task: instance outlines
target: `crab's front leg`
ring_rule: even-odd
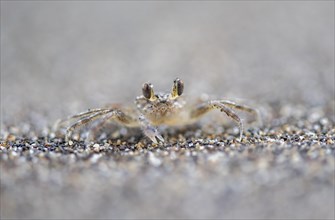
[[[210,101],[197,105],[194,110],[192,110],[190,114],[191,118],[191,119],[195,119],[199,118],[205,114],[206,113],[214,109],[218,109],[222,112],[226,113],[227,116],[231,118],[236,122],[238,123],[240,132],[239,139],[240,141],[242,138],[243,128],[243,124],[241,119],[234,111],[227,107],[228,106],[230,107],[237,106],[235,107],[241,110],[245,110],[249,112],[251,111],[251,108],[243,107],[238,105],[234,105],[234,104],[229,102],[229,105],[226,101],[214,100],[215,101]]]
[[[130,127],[136,126],[138,124],[137,123],[136,119],[122,111],[118,109],[103,109],[99,110],[93,110],[95,111],[90,110],[86,112],[73,116],[69,119],[79,118],[81,119],[77,121],[68,127],[67,126],[66,133],[66,141],[68,141],[71,136],[73,131],[79,128],[96,120],[102,120],[102,122],[98,123],[98,125],[106,121],[110,120],[114,120],[125,126]]]
[[[219,100],[219,102],[231,108],[246,112],[247,112],[254,115],[255,119],[261,127],[263,126],[263,122],[261,116],[261,115],[258,109],[255,109],[245,105],[241,105],[233,102],[232,101],[224,100]]]
[[[164,142],[164,138],[161,135],[157,129],[157,128],[150,124],[150,122],[141,114],[139,117],[139,122],[142,130],[145,135],[152,141],[156,144],[158,143],[158,141]]]

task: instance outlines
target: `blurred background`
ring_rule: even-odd
[[[46,116],[45,123],[89,108],[102,106],[107,103],[120,102],[131,103],[135,97],[141,93],[141,85],[148,80],[159,90],[167,91],[171,88],[173,79],[178,76],[186,82],[185,94],[195,96],[206,93],[225,98],[238,98],[260,102],[270,102],[285,101],[304,104],[308,106],[323,105],[334,99],[334,1],[328,1],[276,1],[266,2],[260,1],[216,2],[167,2],[143,1],[139,2],[77,1],[26,1],[1,1],[1,104],[2,120],[9,123],[16,123],[20,121],[28,108],[30,113]]]

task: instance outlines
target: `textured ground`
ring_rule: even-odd
[[[335,127],[334,22],[334,1],[145,1],[0,1],[1,52],[0,177],[0,218],[7,218],[67,218],[184,218],[303,219],[334,219]],[[169,128],[162,131],[167,144],[154,146],[138,133],[113,132],[114,139],[121,134],[120,141],[102,137],[93,142],[73,141],[70,145],[56,135],[52,127],[57,120],[79,112],[113,103],[132,103],[135,97],[141,93],[141,85],[149,80],[157,91],[170,91],[173,81],[177,76],[185,82],[185,96],[196,97],[205,93],[217,98],[235,99],[259,109],[264,119],[264,126],[249,123],[247,114],[241,114],[246,126],[243,141],[236,141],[238,128],[223,116],[223,128],[217,121],[218,114],[212,114],[198,125],[178,130]]]
[[[209,133],[198,127],[172,134],[173,129],[164,133],[168,143],[156,147],[141,137],[129,138],[130,141],[111,140],[103,139],[98,142],[88,143],[81,141],[71,141],[70,145],[61,138],[56,138],[54,132],[40,137],[34,136],[33,131],[24,138],[16,136],[15,132],[20,132],[20,128],[9,127],[5,140],[1,140],[1,195],[2,217],[23,218],[41,218],[45,217],[64,218],[240,218],[312,218],[322,219],[334,217],[334,196],[335,136],[334,121],[324,113],[325,109],[319,108],[308,110],[287,107],[281,111],[285,116],[280,114],[263,128],[249,128],[241,142],[236,141],[236,129],[227,128],[224,133]]]

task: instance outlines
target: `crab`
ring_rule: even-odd
[[[66,129],[66,139],[68,141],[74,131],[92,122],[97,121],[99,126],[107,122],[113,121],[123,126],[130,127],[138,127],[142,129],[143,134],[156,144],[165,141],[157,127],[162,125],[171,126],[185,126],[196,122],[204,115],[212,110],[216,109],[224,113],[238,124],[239,130],[239,139],[241,142],[243,131],[243,124],[241,118],[232,110],[235,109],[258,115],[257,109],[242,105],[237,104],[231,101],[223,100],[210,100],[193,103],[188,103],[183,95],[184,87],[184,82],[177,77],[173,82],[172,90],[169,93],[155,92],[152,84],[147,82],[142,85],[142,94],[135,99],[135,106],[131,107],[124,107],[120,105],[113,105],[105,108],[89,109],[89,110],[70,117],[60,123],[68,123],[73,122]]]

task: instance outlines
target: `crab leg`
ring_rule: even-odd
[[[221,103],[231,108],[237,109],[238,110],[247,112],[252,114],[256,117],[256,121],[258,121],[259,125],[262,126],[263,126],[262,118],[261,117],[260,112],[256,109],[254,109],[248,106],[244,105],[240,105],[230,101],[224,100],[217,100]]]
[[[255,114],[257,114],[257,111],[254,109],[250,107],[244,105],[240,105],[230,101],[224,100],[217,100],[217,102],[219,102],[229,107],[234,108],[239,110],[244,111]]]
[[[73,124],[67,128],[66,133],[66,139],[67,141],[69,136],[70,137],[73,131],[79,127],[80,127],[87,124],[88,123],[104,115],[109,113],[112,110],[106,110],[102,111],[99,111],[96,113],[90,115],[81,119]],[[77,116],[74,116],[71,118],[75,117]],[[84,115],[83,113],[82,115]]]
[[[90,116],[91,115],[108,110],[110,109],[104,109],[98,108],[100,109],[89,109],[88,111],[77,114],[70,117],[66,119],[62,120],[57,123],[56,128],[58,128],[62,126],[67,123],[69,123],[74,120],[77,119],[83,119]]]
[[[137,125],[137,121],[120,110],[112,109],[106,109],[102,111],[98,111],[98,112],[94,114],[84,118],[71,125],[71,126],[67,128],[67,139],[75,129],[93,121],[99,118],[103,118],[104,119],[102,123],[110,119],[115,119],[119,122],[127,126],[132,127],[136,126]],[[97,126],[101,125],[101,123],[100,122]]]
[[[125,126],[132,127],[138,126],[137,120],[126,114],[120,110],[116,109],[106,109],[102,111],[100,111],[99,112],[92,115],[86,117],[78,121],[67,128],[67,136],[66,134],[67,140],[71,135],[74,130],[95,120],[100,118],[104,119],[99,123],[95,126],[98,126],[110,119],[114,119]]]
[[[243,124],[241,119],[240,118],[234,111],[230,109],[226,106],[220,101],[210,101],[199,105],[195,110],[191,112],[191,119],[193,119],[198,118],[202,116],[206,113],[214,109],[218,109],[222,112],[226,113],[227,116],[231,118],[236,122],[238,123],[240,132],[239,139],[240,141],[242,138],[243,128]]]

